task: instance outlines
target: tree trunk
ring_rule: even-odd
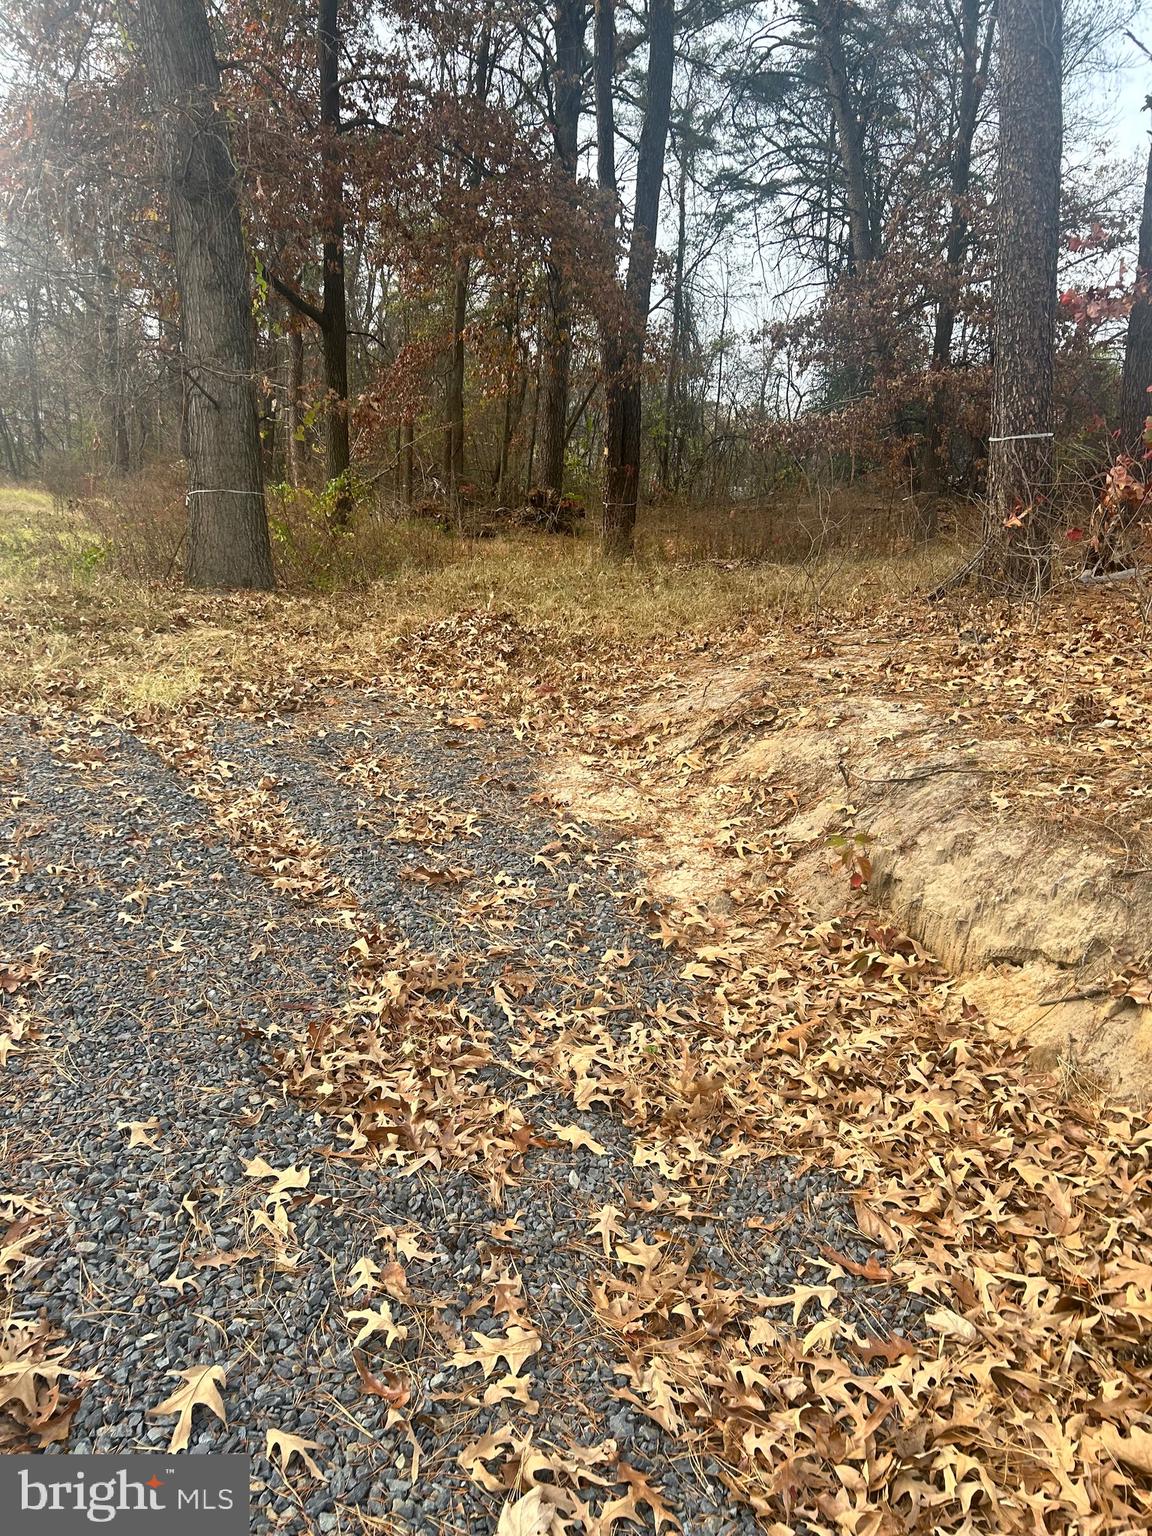
[[[990,448],[990,486],[978,580],[984,591],[1038,597],[1048,589],[1051,577],[1053,450],[1053,349],[1056,306],[1062,124],[1061,79],[1061,0],[1002,0],[999,61],[1000,121],[997,254],[994,293],[994,391]]]
[[[403,424],[403,471],[404,481],[403,490],[405,506],[409,508],[414,504],[414,462],[415,458],[414,445],[414,425],[411,417],[406,417]]]
[[[0,444],[9,472],[14,479],[22,481],[25,477],[25,466],[19,445],[10,428],[6,416],[0,410]]]
[[[288,355],[288,371],[285,410],[286,440],[286,458],[290,483],[297,489],[301,483],[301,454],[303,426],[302,399],[304,367],[304,347],[303,334],[294,328],[287,333]]]
[[[140,0],[124,8],[125,21],[142,54],[158,112],[167,165],[174,250],[181,298],[188,398],[189,465],[187,581],[194,586],[272,588],[274,582],[264,496],[256,400],[250,283],[225,118],[217,108],[219,74],[203,0]]]
[[[504,407],[498,460],[492,483],[495,491],[504,499],[510,470],[511,448],[516,418],[516,404],[518,391],[514,387],[514,364],[521,300],[518,293],[514,311],[509,314],[506,327],[507,363],[504,386]]]
[[[1118,453],[1144,462],[1149,451],[1145,435],[1152,408],[1152,299],[1148,286],[1152,280],[1152,146],[1150,142],[1139,234],[1136,279],[1128,323],[1120,389],[1118,440]],[[1128,532],[1147,508],[1139,497],[1102,496],[1093,514],[1091,539],[1085,548],[1084,570],[1098,576],[1132,567],[1134,561],[1126,548]],[[1152,96],[1145,104],[1152,107]]]
[[[471,265],[470,254],[458,253],[454,275],[451,343],[445,401],[444,477],[449,494],[455,501],[464,474],[465,426],[465,334]],[[467,98],[476,103],[486,101],[491,86],[494,61],[492,15],[487,2],[484,9],[475,53],[471,62]],[[465,186],[477,186],[484,173],[483,160],[475,159],[465,178]]]
[[[533,483],[533,477],[537,446],[541,389],[541,351],[537,347],[535,377],[533,383],[533,404],[531,413],[525,477],[526,483],[530,488]]]
[[[124,383],[121,350],[119,299],[111,269],[103,265],[99,272],[99,311],[101,390],[106,439],[105,450],[109,464],[116,475],[126,474],[130,468],[130,447],[124,397]]]
[[[458,260],[454,276],[453,291],[452,336],[445,400],[444,456],[444,480],[450,495],[454,496],[464,476],[464,395],[466,355],[465,336],[470,269],[470,259],[464,255]]]
[[[936,306],[927,425],[920,471],[920,489],[929,499],[924,531],[935,534],[938,514],[937,501],[942,487],[942,456],[946,399],[938,377],[950,368],[952,343],[969,229],[967,201],[971,185],[972,152],[995,28],[995,3],[986,22],[982,14],[983,0],[961,0],[959,23],[961,58],[961,76],[950,168],[950,207],[944,254],[946,286]]]
[[[347,310],[345,256],[344,187],[339,140],[341,123],[340,42],[339,0],[320,0],[317,45],[320,101],[322,237],[322,344],[326,406],[327,475],[334,490],[331,519],[335,527],[346,527],[352,519],[353,504],[349,475],[350,463]]]
[[[1129,318],[1121,383],[1119,423],[1121,451],[1140,459],[1146,451],[1144,436],[1146,419],[1152,414],[1152,399],[1148,392],[1152,382],[1152,210],[1152,143],[1150,143],[1139,235],[1136,286]]]
[[[684,326],[684,287],[687,223],[687,166],[685,162],[689,151],[685,147],[679,171],[677,203],[677,240],[672,295],[672,323],[664,402],[664,430],[660,448],[659,467],[659,485],[665,493],[678,489],[679,473],[679,409],[681,389],[680,384]]]
[[[541,330],[540,472],[537,478],[539,487],[561,495],[564,483],[566,434],[571,370],[571,305],[568,279],[561,267],[548,261],[545,271],[545,291]]]
[[[546,263],[544,312],[541,330],[543,348],[539,486],[559,494],[563,492],[572,349],[570,285],[564,258],[554,245],[552,258]],[[554,153],[557,166],[564,177],[575,183],[578,167],[578,138],[586,20],[585,0],[556,0],[554,15],[555,57],[552,73]]]
[[[42,464],[45,446],[45,436],[43,424],[40,371],[39,360],[40,353],[39,338],[39,293],[31,287],[26,292],[26,323],[25,334],[27,390],[31,456],[34,464],[38,466]]]
[[[816,10],[816,49],[835,123],[837,146],[844,178],[850,242],[849,269],[858,273],[876,258],[872,210],[865,165],[863,128],[853,102],[843,44],[845,0],[822,0]]]
[[[672,0],[649,0],[649,45],[644,114],[640,135],[635,177],[635,202],[622,316],[618,329],[610,319],[603,349],[606,399],[605,462],[601,540],[603,553],[610,558],[625,558],[632,553],[637,508],[642,431],[641,374],[656,253],[656,237],[670,116],[674,53],[674,9]],[[611,93],[615,39],[614,9],[609,0],[601,0],[596,20],[597,66],[598,179],[605,198],[605,218],[615,219],[616,200],[614,111]]]

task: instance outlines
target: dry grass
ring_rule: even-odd
[[[897,560],[923,549],[927,542],[923,505],[903,487],[879,479],[826,489],[794,485],[761,500],[727,504],[695,503],[673,500],[643,508],[637,535],[642,555],[672,561],[712,559],[787,564],[817,563],[836,553]],[[947,510],[946,524],[950,532],[975,533],[978,516],[970,505],[958,502]]]
[[[169,486],[156,490],[168,513],[144,518],[140,485],[130,484],[115,505],[104,496],[69,507],[34,489],[0,488],[0,620],[7,632],[0,677],[10,699],[29,701],[59,691],[145,713],[161,713],[184,704],[209,676],[258,677],[274,654],[288,672],[304,668],[368,671],[396,640],[455,612],[483,610],[510,614],[527,628],[546,627],[558,652],[567,646],[625,648],[639,660],[670,645],[701,643],[735,631],[767,632],[786,619],[817,616],[864,617],[912,599],[954,566],[961,545],[954,539],[910,546],[877,559],[845,544],[802,562],[670,558],[643,540],[637,561],[620,568],[602,563],[593,542],[520,533],[480,542],[450,538],[427,525],[368,515],[353,535],[334,536],[316,519],[273,505],[272,518],[282,585],[276,596],[189,594],[171,580],[142,579],[141,570],[172,569],[176,529]]]

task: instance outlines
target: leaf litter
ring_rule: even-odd
[[[532,1102],[560,1092],[577,1109],[611,1114],[628,1132],[634,1170],[648,1180],[647,1236],[635,1230],[636,1203],[594,1208],[587,1232],[593,1267],[582,1302],[615,1360],[619,1397],[653,1419],[679,1455],[704,1456],[768,1532],[1117,1531],[1152,1522],[1152,1267],[1146,1261],[1152,1190],[1152,1132],[1140,1111],[1109,1098],[1070,1102],[1017,1043],[998,1034],[956,997],[950,978],[909,940],[867,913],[817,922],[788,891],[786,862],[751,809],[732,815],[724,907],[657,905],[641,891],[620,892],[678,964],[692,992],[638,1017],[625,1011],[627,957],[606,954],[594,988],[552,996],[532,978],[503,991],[503,1028],[488,1028],[459,1001],[467,969],[457,954],[417,953],[362,919],[346,885],[264,789],[233,792],[206,746],[175,744],[150,725],[143,736],[189,779],[242,856],[283,891],[350,929],[347,1002],[334,1016],[272,1033],[268,1045],[288,1091],[332,1122],[330,1156],[398,1166],[414,1177],[464,1169],[487,1189],[497,1230],[516,1242],[516,1219],[502,1217],[536,1147],[568,1141],[575,1156],[600,1157],[552,1115],[535,1120]],[[537,1446],[524,1415],[460,1451],[459,1464],[486,1492],[503,1494],[496,1529],[612,1531],[624,1523],[677,1528],[677,1516],[614,1442]],[[819,1244],[812,1279],[777,1295],[697,1261],[686,1213],[710,1210],[731,1182],[780,1158],[833,1172],[852,1199],[855,1251]],[[539,727],[509,674],[511,657],[527,665],[548,642],[496,614],[443,622],[412,638],[397,677],[411,697],[462,719],[516,719],[521,735]],[[455,1348],[452,1369],[514,1383],[540,1347],[508,1266],[483,1281],[507,1319],[502,1334],[474,1328]],[[604,710],[583,657],[547,695],[552,731],[572,739],[606,773],[646,772],[645,754],[601,729]],[[399,838],[437,847],[478,836],[476,818],[438,800],[401,811]],[[847,1300],[861,1284],[918,1298],[921,1323],[906,1337],[866,1325]],[[596,865],[597,840],[576,826],[539,854],[549,867]],[[285,1174],[266,1164],[253,1178],[271,1178],[269,1232],[292,1239]],[[158,1413],[218,1410],[188,1379]],[[463,863],[446,883],[475,901]],[[529,970],[559,980],[559,968],[533,956]],[[286,1471],[293,1442],[269,1441]],[[362,1289],[372,1291],[383,1271],[362,1269]],[[381,1381],[355,1356],[360,1382]],[[360,1319],[392,1314],[379,1300]]]

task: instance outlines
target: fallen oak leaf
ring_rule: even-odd
[[[117,1131],[129,1131],[128,1149],[140,1147],[152,1148],[156,1146],[156,1138],[154,1133],[160,1129],[160,1121],[154,1117],[145,1121],[119,1122],[116,1127]]]
[[[551,1129],[560,1141],[576,1149],[586,1149],[596,1156],[607,1155],[607,1148],[576,1125],[558,1126],[553,1123],[548,1122]]]
[[[508,1374],[489,1384],[484,1391],[481,1401],[484,1406],[492,1406],[498,1403],[511,1400],[518,1402],[524,1407],[529,1415],[535,1415],[539,1410],[541,1404],[531,1396],[532,1381],[530,1377]]]
[[[439,868],[426,866],[403,867],[399,873],[401,879],[428,886],[439,885],[460,885],[475,873],[471,868],[464,866],[448,866]]]
[[[510,1471],[506,1463],[499,1475],[493,1473],[486,1464],[505,1449],[510,1449],[517,1443],[514,1435],[507,1427],[490,1432],[461,1450],[456,1459],[457,1464],[473,1482],[490,1492],[503,1492],[510,1486]]]
[[[185,1289],[190,1288],[198,1292],[201,1288],[198,1282],[188,1276],[181,1277],[175,1268],[168,1277],[158,1282],[160,1287],[174,1289],[181,1295]]]
[[[221,1366],[211,1365],[166,1373],[182,1380],[184,1385],[171,1394],[163,1403],[148,1411],[150,1416],[178,1415],[168,1449],[173,1452],[186,1449],[191,1432],[193,1411],[198,1406],[206,1408],[226,1425],[227,1416],[218,1390],[226,1384],[226,1372]]]
[[[382,1380],[371,1371],[359,1351],[352,1349],[352,1357],[364,1390],[367,1394],[379,1397],[397,1408],[405,1406],[410,1399],[411,1393],[410,1385],[396,1372],[389,1370],[384,1373],[389,1380]]]
[[[305,1439],[276,1428],[269,1428],[266,1432],[265,1454],[269,1461],[278,1462],[282,1473],[286,1476],[293,1457],[302,1461],[313,1477],[326,1482],[326,1477],[309,1453],[320,1448],[319,1442]]]
[[[889,1283],[894,1279],[891,1271],[879,1265],[874,1256],[870,1256],[867,1262],[862,1264],[826,1244],[818,1244],[818,1250],[822,1256],[852,1275],[879,1283]]]
[[[353,1326],[359,1325],[359,1330],[353,1342],[354,1347],[358,1346],[375,1333],[382,1333],[388,1346],[408,1338],[408,1330],[405,1325],[397,1323],[393,1317],[388,1301],[382,1301],[377,1309],[368,1308],[352,1310],[345,1313],[346,1321]]]
[[[868,1362],[877,1358],[883,1359],[890,1365],[895,1365],[903,1358],[916,1356],[919,1352],[918,1345],[898,1335],[893,1335],[888,1338],[873,1338],[852,1340],[851,1347],[853,1352],[863,1360]]]
[[[506,1337],[489,1336],[474,1330],[471,1335],[478,1347],[472,1350],[458,1348],[446,1363],[450,1366],[459,1369],[475,1364],[481,1365],[485,1378],[489,1377],[503,1358],[511,1374],[516,1375],[527,1359],[539,1352],[541,1345],[540,1334],[513,1324],[508,1329]]]
[[[492,1240],[499,1243],[510,1243],[515,1236],[524,1231],[523,1223],[519,1219],[519,1213],[515,1216],[507,1219],[502,1222],[490,1224],[487,1230]]]
[[[1125,1435],[1115,1424],[1105,1424],[1092,1437],[1093,1442],[1119,1463],[1148,1477],[1152,1477],[1152,1432],[1131,1425]]]
[[[642,1525],[637,1506],[642,1503],[647,1504],[652,1513],[657,1534],[667,1525],[679,1532],[682,1528],[680,1521],[673,1515],[656,1488],[646,1479],[644,1475],[625,1461],[620,1460],[616,1470],[618,1480],[628,1485],[629,1493],[605,1506],[601,1519],[608,1522],[608,1530],[612,1529],[611,1520],[625,1518]]]
[[[412,1301],[412,1295],[403,1266],[393,1261],[385,1265],[379,1274],[380,1283],[385,1292],[395,1300],[408,1303]]]
[[[379,1266],[371,1259],[365,1256],[359,1259],[353,1267],[348,1276],[348,1289],[354,1293],[362,1289],[375,1290],[381,1272]]]
[[[605,1257],[610,1255],[613,1242],[617,1239],[627,1238],[627,1231],[619,1221],[624,1212],[611,1204],[605,1204],[597,1214],[597,1218],[587,1229],[589,1235],[600,1236]]]
[[[36,1418],[42,1411],[40,1396],[42,1382],[50,1397],[56,1391],[55,1384],[61,1374],[69,1374],[63,1365],[41,1360],[19,1360],[0,1364],[0,1408],[14,1402],[20,1403],[28,1418]]]
[[[948,1308],[940,1308],[925,1315],[924,1320],[927,1325],[944,1338],[949,1338],[965,1343],[974,1343],[979,1336],[978,1330],[972,1322]]]
[[[396,1238],[396,1250],[403,1258],[411,1260],[431,1261],[439,1256],[434,1249],[426,1251],[422,1248],[422,1235],[417,1232],[411,1230],[399,1233]]]
[[[888,1252],[895,1252],[901,1245],[902,1240],[897,1230],[881,1215],[861,1197],[856,1197],[854,1201],[854,1212],[857,1227],[862,1235],[880,1243]]]
[[[189,1261],[195,1269],[230,1267],[246,1259],[257,1257],[255,1250],[218,1250],[190,1256]]]
[[[496,1536],[546,1536],[553,1523],[553,1508],[545,1502],[545,1488],[537,1485],[522,1497],[507,1502],[501,1511],[496,1530]]]
[[[291,1189],[302,1189],[308,1186],[310,1178],[310,1168],[291,1165],[282,1171],[271,1166],[260,1156],[244,1164],[244,1175],[253,1178],[272,1177],[275,1181],[270,1193],[270,1199]]]
[[[38,1449],[54,1443],[66,1444],[71,1431],[72,1420],[81,1401],[81,1397],[74,1397],[62,1405],[54,1404],[51,1414],[31,1426],[37,1436]]]

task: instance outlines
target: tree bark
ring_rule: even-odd
[[[456,500],[464,473],[465,425],[465,380],[466,358],[465,333],[472,259],[466,251],[457,255],[453,286],[452,325],[445,398],[444,477],[449,494]],[[491,86],[494,62],[492,18],[490,8],[485,5],[466,96],[476,103],[486,101]],[[478,184],[483,172],[482,162],[475,160],[465,178],[465,184],[470,187]]]
[[[193,586],[271,588],[274,582],[264,496],[256,398],[250,282],[225,119],[218,109],[219,74],[203,0],[140,0],[124,9],[126,24],[143,57],[155,101],[167,164],[174,249],[182,307],[182,334],[188,390],[189,475],[186,580]]]
[[[353,502],[349,477],[350,463],[347,309],[345,256],[344,186],[339,139],[341,127],[340,35],[339,0],[320,0],[317,40],[321,135],[322,274],[322,345],[326,402],[325,415],[328,481],[334,488],[331,519],[334,526],[345,527],[352,521]]]
[[[682,161],[679,172],[677,203],[677,240],[672,295],[672,323],[668,365],[665,382],[664,417],[664,431],[660,448],[659,473],[661,489],[666,492],[679,490],[680,441],[683,423],[679,420],[684,322],[684,286],[687,231],[687,165]]]
[[[986,84],[996,16],[995,0],[987,17],[983,13],[984,0],[961,0],[959,19],[961,72],[956,121],[950,159],[950,210],[944,251],[945,287],[937,303],[930,370],[931,379],[920,488],[930,500],[925,531],[936,533],[937,499],[942,485],[942,456],[946,403],[939,377],[950,368],[952,343],[969,229],[967,201],[971,186],[972,153],[980,107]]]
[[[843,43],[846,0],[819,0],[815,13],[816,49],[835,123],[837,145],[844,179],[850,243],[849,270],[858,273],[875,259],[877,253],[873,215],[864,158],[863,128],[853,102]]]
[[[628,557],[633,551],[638,495],[642,432],[641,374],[656,253],[656,235],[670,117],[674,53],[674,8],[672,0],[650,0],[646,98],[637,157],[633,222],[620,322],[609,319],[603,345],[606,402],[605,455],[601,543],[604,555],[615,560]],[[596,79],[598,139],[598,178],[605,201],[605,218],[614,222],[618,198],[615,174],[615,126],[612,91],[616,20],[611,0],[600,0],[596,21]]]
[[[20,450],[20,446],[13,434],[4,413],[0,410],[0,443],[9,472],[15,480],[24,480],[26,472],[23,456]]]
[[[1152,142],[1150,142],[1139,234],[1136,285],[1128,323],[1121,383],[1119,423],[1121,451],[1140,459],[1146,451],[1144,435],[1146,419],[1152,414],[1152,399],[1148,392],[1152,382],[1152,209]]]
[[[1061,77],[1061,0],[1003,0],[1000,16],[998,230],[994,292],[994,391],[990,448],[990,493],[985,515],[984,546],[976,578],[984,591],[1035,598],[1046,592],[1051,580],[1053,449],[1053,350],[1056,307],[1062,124]]]
[[[1147,483],[1147,423],[1152,414],[1152,298],[1149,287],[1152,282],[1152,145],[1150,141],[1139,233],[1136,278],[1128,324],[1120,390],[1117,454],[1141,461]],[[1092,536],[1085,549],[1084,570],[1089,574],[1100,576],[1133,566],[1134,560],[1126,548],[1128,532],[1147,509],[1138,495],[1130,498],[1103,495],[1095,509],[1092,521]],[[1145,105],[1152,109],[1152,96]]]
[[[414,439],[414,425],[411,416],[406,416],[403,423],[403,494],[405,506],[409,508],[414,504],[414,474],[415,462]]]
[[[542,329],[542,357],[539,486],[559,495],[563,492],[572,349],[570,283],[563,254],[555,246],[545,269],[545,296]],[[555,58],[552,73],[554,154],[559,173],[574,183],[577,173],[579,117],[581,105],[586,16],[585,0],[556,0],[554,15]]]
[[[41,391],[39,331],[40,304],[38,291],[30,286],[26,291],[25,311],[26,323],[24,336],[26,351],[26,370],[31,458],[34,464],[38,466],[42,464],[45,446]]]
[[[453,284],[452,338],[446,389],[444,443],[444,480],[450,494],[454,496],[464,476],[465,392],[465,367],[466,361],[465,332],[470,271],[470,259],[463,255],[457,262]]]
[[[106,438],[105,449],[109,464],[116,475],[126,474],[131,466],[130,445],[124,395],[124,384],[121,349],[120,305],[112,270],[103,265],[99,272],[99,310],[101,389]]]
[[[288,360],[285,412],[286,442],[286,458],[290,483],[297,489],[301,483],[301,455],[303,424],[302,401],[304,366],[304,342],[302,333],[295,328],[287,332]]]

